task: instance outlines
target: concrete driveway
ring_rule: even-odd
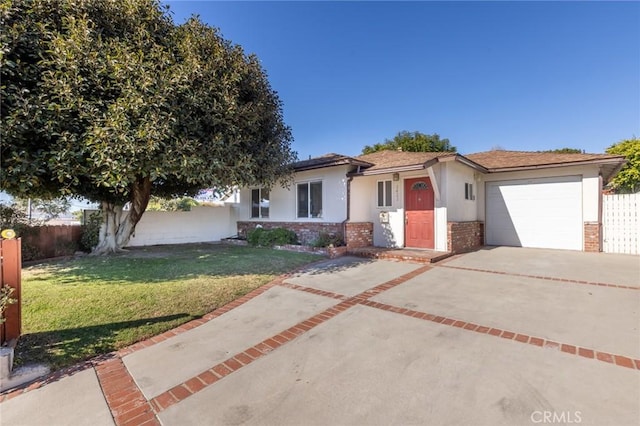
[[[15,393],[0,404],[0,424],[49,424],[278,425],[486,425],[541,424],[638,425],[640,421],[640,258],[627,256],[499,247],[462,255],[434,265],[343,258],[322,263],[271,284],[199,320],[91,364],[89,368],[24,393]],[[83,404],[73,404],[75,396]]]

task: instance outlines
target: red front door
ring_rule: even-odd
[[[424,178],[405,179],[405,247],[425,248],[434,249],[434,194],[430,179]]]

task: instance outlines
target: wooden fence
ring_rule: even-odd
[[[74,254],[78,249],[83,230],[81,225],[58,225],[46,226],[34,226],[30,232],[23,236],[23,250],[29,251],[24,253],[24,261],[31,260],[44,259],[70,255]]]
[[[0,239],[0,285],[7,285],[15,289],[11,296],[18,301],[13,304],[9,304],[6,308],[4,314],[6,321],[0,325],[0,346],[6,342],[19,337],[21,332],[21,239]]]
[[[625,194],[603,195],[603,251],[609,253],[640,254],[640,193],[634,194]]]

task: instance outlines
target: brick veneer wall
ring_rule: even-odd
[[[448,251],[455,253],[459,253],[476,249],[484,245],[484,223],[480,221],[472,221],[468,222],[447,222],[447,243]]]
[[[294,231],[298,237],[299,242],[304,245],[311,245],[316,241],[320,233],[337,234],[343,234],[343,227],[342,223],[324,222],[279,222],[257,221],[238,221],[237,224],[238,235],[242,237],[246,238],[248,231],[254,229],[259,223],[264,229],[283,228]]]
[[[601,250],[600,239],[601,225],[597,222],[584,222],[584,252],[600,252]]]
[[[348,249],[354,248],[369,247],[373,245],[373,222],[348,222],[345,224],[346,228],[346,233],[345,240]]]

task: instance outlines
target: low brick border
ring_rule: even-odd
[[[475,272],[489,273],[493,274],[502,275],[531,278],[550,281],[555,281],[567,283],[580,284],[626,289],[636,290],[640,290],[640,287],[598,282],[594,282],[583,280],[575,280],[556,277],[548,276],[542,276],[516,273],[483,269],[458,266],[443,264],[439,264],[436,266],[447,268],[463,270]]]
[[[160,426],[161,424],[157,418],[151,406],[138,387],[119,356],[111,359],[98,361],[94,363],[94,368],[104,396],[113,418],[116,425],[123,426]]]

